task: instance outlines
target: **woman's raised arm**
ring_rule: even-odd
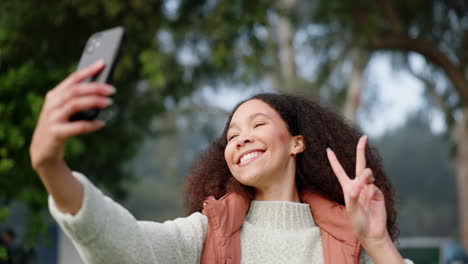
[[[112,101],[107,97],[115,92],[114,88],[109,85],[95,82],[83,83],[82,81],[91,77],[100,71],[105,67],[103,61],[99,61],[94,64],[72,74],[47,93],[32,139],[30,150],[30,155],[32,166],[39,175],[48,192],[56,202],[58,208],[65,213],[75,214],[80,209],[83,196],[83,187],[72,175],[64,160],[64,148],[67,141],[70,137],[95,131],[103,127],[104,123],[100,120],[92,121],[80,121],[70,122],[69,118],[76,112],[93,108],[103,108],[109,106]]]

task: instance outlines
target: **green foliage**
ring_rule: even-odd
[[[126,165],[135,154],[143,138],[155,132],[150,129],[149,122],[156,116],[167,111],[163,101],[168,98],[176,102],[189,95],[202,84],[219,80],[227,77],[247,81],[256,79],[262,55],[262,41],[253,32],[254,27],[266,24],[266,12],[270,1],[182,1],[174,14],[168,11],[167,1],[116,0],[84,1],[69,0],[61,1],[25,1],[3,0],[0,4],[0,187],[0,201],[2,208],[14,201],[24,203],[29,209],[28,229],[25,237],[27,245],[32,245],[45,228],[40,216],[47,204],[46,193],[39,179],[32,169],[29,160],[29,143],[46,93],[74,70],[87,38],[94,32],[122,24],[127,30],[127,41],[123,48],[121,59],[114,73],[114,85],[117,89],[113,106],[102,114],[108,126],[98,132],[70,140],[66,148],[65,157],[72,169],[84,172],[95,183],[105,188],[116,198],[124,198],[126,191],[124,183],[131,181],[132,176]],[[167,52],[155,36],[164,29],[173,40]],[[187,47],[196,58],[193,63],[185,64],[178,54]],[[244,45],[256,51],[252,53],[239,55],[233,52],[242,39]],[[245,65],[240,72],[238,65]]]
[[[41,235],[46,233],[48,227],[44,223],[43,218],[44,220],[43,213],[39,208],[35,210],[31,210],[28,212],[26,226],[26,232],[24,236],[24,246],[26,249],[30,249],[34,247],[37,242],[37,239],[40,238],[39,242],[42,243],[48,239],[47,237],[42,237]]]
[[[0,260],[6,260],[8,256],[7,253],[7,251],[5,247],[0,246]]]
[[[0,208],[0,222],[1,222],[5,221],[9,214],[9,207],[4,206]]]
[[[152,38],[162,20],[155,20],[153,16],[161,12],[161,3],[136,7],[137,1],[106,1],[94,2],[72,1],[5,1],[0,3],[0,182],[2,210],[2,216],[6,215],[10,201],[20,201],[30,208],[25,242],[30,246],[45,229],[41,214],[47,202],[45,190],[30,166],[28,151],[31,136],[46,93],[74,69],[87,37],[94,32],[117,25],[123,24],[129,32],[129,39],[123,51],[122,62],[115,71],[115,85],[119,91],[115,98],[119,105],[113,111],[117,113],[109,120],[107,128],[97,133],[70,140],[65,153],[66,158],[73,169],[84,171],[98,184],[102,184],[117,196],[124,196],[123,180],[132,176],[121,168],[123,163],[133,156],[142,137],[146,132],[148,123],[153,116],[163,112],[163,107],[148,107],[153,104],[157,106],[162,104],[162,97],[144,99],[147,94],[137,94],[136,83],[140,77],[141,63],[137,60],[138,54],[154,50]],[[189,94],[194,88],[191,87],[177,96]],[[137,104],[133,103],[133,98],[141,100]],[[126,142],[121,147],[115,142]],[[158,74],[164,74],[164,70],[159,70]]]

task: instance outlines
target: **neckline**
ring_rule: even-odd
[[[251,224],[271,229],[278,230],[298,231],[318,226],[314,223],[309,204],[305,203],[285,201],[262,201],[252,200],[246,216],[245,221]]]

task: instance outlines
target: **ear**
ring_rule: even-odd
[[[301,153],[305,150],[305,145],[304,138],[302,135],[292,136],[291,154],[291,155],[295,156],[294,155]]]

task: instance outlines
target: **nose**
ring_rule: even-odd
[[[236,146],[238,148],[242,147],[243,146],[247,143],[251,143],[253,142],[253,138],[249,135],[242,135],[241,137],[241,135],[237,137]]]

